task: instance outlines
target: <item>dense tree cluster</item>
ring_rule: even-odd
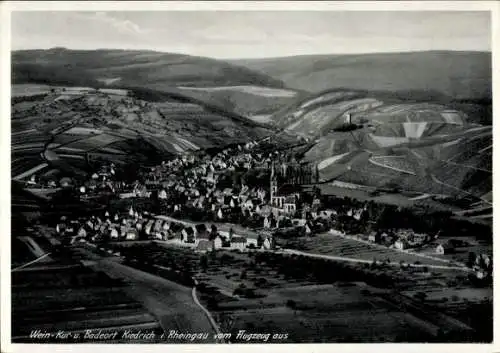
[[[313,280],[323,284],[339,282],[364,282],[375,287],[388,288],[392,288],[398,280],[396,272],[392,274],[386,269],[382,271],[381,265],[364,266],[354,265],[341,262],[336,262],[328,260],[294,255],[290,256],[281,254],[271,253],[257,253],[255,256],[256,265],[262,262],[274,268],[286,279]]]
[[[368,225],[374,230],[379,230],[402,229],[408,228],[413,230],[418,233],[436,234],[441,231],[440,235],[457,237],[474,235],[485,240],[491,240],[492,236],[492,230],[488,225],[470,222],[465,220],[454,218],[452,212],[437,211],[433,210],[428,207],[399,207],[392,205],[387,205],[376,203],[372,201],[364,202],[354,199],[346,197],[342,198],[331,196],[322,196],[322,204],[324,208],[336,209],[338,215],[337,224],[343,230],[352,234],[357,233],[361,233],[367,230]],[[350,217],[345,217],[349,210],[355,208],[365,208],[361,220],[354,220]]]

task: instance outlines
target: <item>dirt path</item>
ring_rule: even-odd
[[[370,260],[357,259],[340,256],[336,256],[319,254],[305,252],[297,250],[288,249],[284,249],[284,252],[290,254],[301,255],[310,257],[326,259],[336,261],[340,261],[354,263],[365,263],[370,264],[374,262]],[[437,269],[444,270],[458,270],[466,272],[472,271],[469,268],[456,266],[448,266],[420,264],[412,264],[411,267],[424,267]],[[388,265],[400,267],[400,264],[392,262]]]
[[[180,333],[209,333],[209,339],[192,343],[216,343],[212,336],[216,333],[206,314],[199,305],[194,302],[192,295],[192,289],[154,275],[123,265],[115,258],[104,258],[94,254],[81,248],[80,251],[95,262],[94,266],[97,270],[101,270],[113,278],[121,279],[128,285],[125,289],[128,294],[133,298],[137,300],[152,314],[157,318],[167,335],[171,330],[175,330]],[[186,343],[186,341],[177,341],[180,343]],[[167,343],[173,343],[171,340]]]

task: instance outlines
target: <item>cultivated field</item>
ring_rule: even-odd
[[[486,254],[492,256],[493,252],[493,248],[492,244],[486,241],[475,239],[477,238],[470,236],[472,237],[460,237],[459,239],[468,243],[470,245],[464,247],[456,248],[454,252],[442,255],[435,254],[435,246],[423,248],[418,250],[418,253],[427,254],[439,258],[452,261],[467,262],[470,251],[479,254]],[[437,241],[440,243],[445,243],[449,240],[454,238],[444,237],[440,236]]]
[[[13,97],[23,97],[35,95],[45,94],[50,92],[51,88],[51,87],[47,85],[29,84],[14,84],[13,86],[12,84],[11,95]]]
[[[455,297],[471,299],[489,297],[488,290],[476,290],[466,286],[467,275],[460,271],[442,270],[418,271],[400,269],[396,267],[373,268],[368,264],[352,264],[338,265],[338,275],[318,277],[317,267],[309,267],[313,271],[289,271],[289,267],[303,263],[308,266],[313,263],[303,256],[255,252],[245,253],[225,250],[207,254],[196,253],[191,250],[160,242],[148,243],[125,242],[105,245],[129,259],[126,263],[146,269],[166,278],[189,285],[189,281],[185,276],[195,276],[197,283],[197,294],[201,301],[211,312],[222,332],[232,332],[232,343],[248,343],[234,338],[240,329],[249,332],[272,332],[277,335],[268,337],[268,342],[277,343],[308,342],[406,342],[429,341],[435,338],[443,324],[449,322],[455,329],[464,325],[445,315],[433,317],[427,312],[421,315],[414,305],[422,304],[421,299],[414,300],[424,292],[427,296],[426,303],[441,302],[443,296],[454,302]],[[325,248],[330,253],[353,257],[357,254],[371,261],[374,254],[372,247],[337,237],[321,236],[311,240],[319,247]],[[409,264],[416,259],[433,264],[432,260],[424,260],[414,255],[399,253],[388,249],[378,259],[383,260],[390,257],[392,262],[402,259]],[[413,308],[409,311],[397,305],[398,300],[392,300],[390,288],[401,288],[404,302],[403,307],[409,305]],[[363,271],[370,285],[350,277],[355,273],[348,271]],[[380,276],[392,277],[396,287],[386,286]],[[439,291],[446,294],[436,297]]]
[[[283,247],[289,247],[291,248],[300,246],[301,251],[324,255],[337,256],[355,259],[371,261],[375,260],[384,261],[388,259],[393,263],[398,263],[403,262],[409,264],[419,263],[425,265],[435,265],[444,266],[451,265],[448,261],[444,261],[438,258],[434,259],[392,249],[377,245],[372,245],[352,239],[330,234],[322,234],[311,238],[299,238],[299,240],[291,240],[283,242]]]
[[[369,293],[371,288],[360,284],[355,284],[346,287],[342,285],[302,285],[291,288],[273,290],[265,299],[245,300],[232,303],[227,309],[223,304],[219,311],[215,312],[216,318],[222,318],[222,322],[230,321],[231,331],[241,330],[279,333],[288,337],[281,342],[287,343],[298,342],[373,342],[410,341],[430,337],[433,326],[421,321],[410,315],[389,308],[385,302]],[[285,304],[292,301],[296,305],[293,309]],[[269,342],[280,343],[280,341],[271,339]],[[367,311],[371,314],[366,315]]]

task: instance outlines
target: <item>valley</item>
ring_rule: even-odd
[[[133,326],[155,333],[154,343],[165,343],[168,332],[208,334],[192,343],[315,343],[418,342],[488,342],[492,340],[493,272],[493,204],[491,79],[488,75],[487,53],[451,52],[311,56],[282,58],[228,60],[143,50],[73,50],[59,47],[46,50],[20,50],[12,53],[11,138],[11,183],[14,331],[16,342],[32,342],[28,325],[82,332],[82,323],[107,333]],[[252,338],[243,332],[273,332],[271,336]]]

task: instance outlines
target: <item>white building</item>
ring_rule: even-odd
[[[126,231],[126,240],[137,240],[138,238],[138,234],[137,230],[136,230],[132,228]]]
[[[256,249],[258,246],[258,240],[255,238],[247,237],[247,247],[250,247],[253,243],[253,245]]]
[[[222,237],[218,236],[214,239],[214,249],[217,249],[215,250],[222,248],[223,243],[221,238]]]
[[[117,239],[119,236],[119,234],[116,228],[112,228],[110,232],[110,237],[113,239]]]
[[[289,196],[287,197],[286,197],[283,204],[283,208],[285,212],[289,214],[293,214],[295,213],[297,209],[296,200],[294,196]]]
[[[231,238],[230,248],[232,249],[236,249],[240,251],[246,251],[247,244],[247,240],[245,237],[233,236],[232,240]]]
[[[279,208],[283,208],[283,207],[285,203],[285,196],[272,196],[271,201],[271,205]]]
[[[396,249],[403,250],[407,248],[407,246],[406,242],[400,239],[398,239],[394,244],[394,246]]]
[[[86,237],[87,233],[85,229],[82,227],[81,226],[77,234],[77,235],[82,237]]]
[[[296,219],[292,219],[292,224],[295,226],[305,226],[306,224],[306,220],[301,218],[294,218]]]

